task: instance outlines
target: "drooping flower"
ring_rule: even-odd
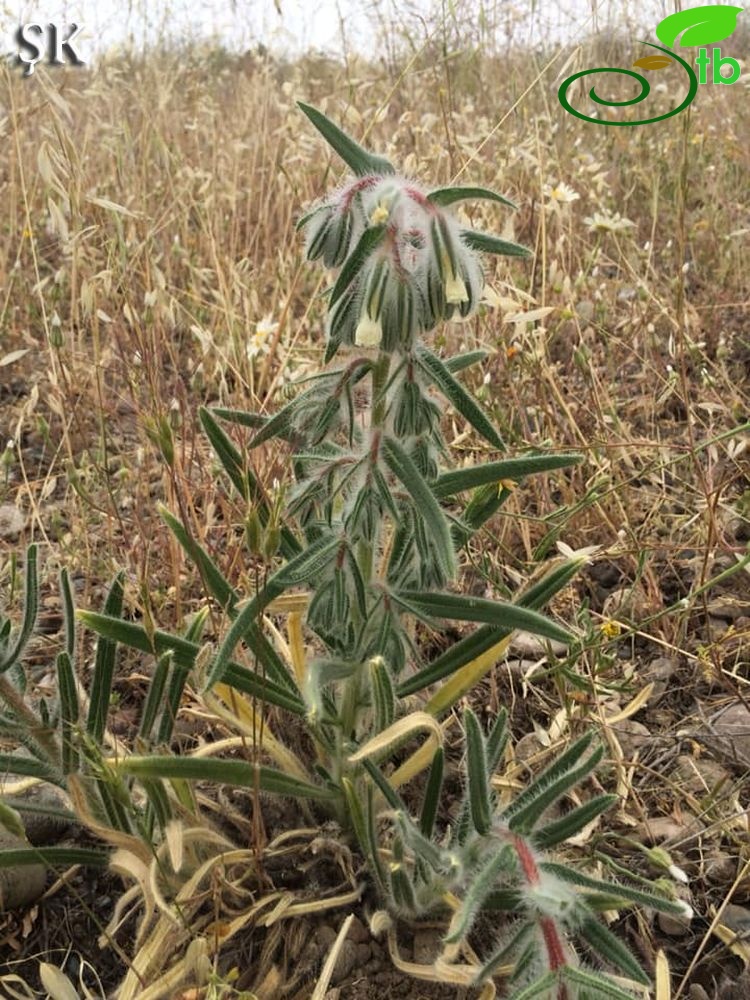
[[[372,319],[366,311],[361,316],[355,332],[355,344],[360,347],[367,348],[374,348],[379,346],[381,342],[383,333],[381,319]]]

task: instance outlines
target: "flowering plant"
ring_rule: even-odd
[[[525,257],[523,247],[464,227],[450,211],[456,201],[474,196],[510,206],[508,199],[481,188],[450,187],[427,191],[396,175],[389,162],[366,151],[317,110],[302,104],[303,111],[356,176],[302,217],[307,255],[339,270],[328,297],[325,366],[296,397],[272,417],[222,408],[200,411],[204,430],[241,502],[249,549],[264,573],[244,602],[213,556],[165,509],[164,520],[201,572],[207,590],[229,619],[217,649],[201,640],[202,626],[181,637],[90,611],[81,617],[103,637],[170,660],[184,683],[187,670],[207,707],[253,736],[252,761],[163,752],[127,756],[113,766],[152,789],[167,779],[218,780],[306,800],[358,845],[383,908],[372,920],[373,930],[386,932],[394,961],[399,962],[395,919],[432,913],[446,918],[446,937],[433,965],[409,966],[410,973],[462,985],[481,983],[485,997],[494,995],[496,975],[508,978],[513,1000],[632,997],[625,987],[580,962],[571,944],[575,934],[635,983],[650,981],[634,957],[594,914],[636,902],[679,915],[685,906],[647,888],[610,883],[546,859],[543,853],[581,831],[615,800],[610,794],[595,795],[555,820],[547,812],[590,775],[603,756],[589,733],[570,744],[522,793],[509,801],[492,786],[509,738],[504,711],[486,734],[471,708],[462,711],[465,787],[450,823],[442,794],[451,711],[501,657],[515,628],[571,645],[576,637],[538,610],[571,581],[586,555],[570,552],[520,591],[513,602],[465,596],[455,586],[461,552],[526,475],[559,469],[579,461],[580,456],[530,453],[453,469],[440,469],[449,451],[441,429],[441,396],[499,453],[506,449],[499,433],[456,375],[487,356],[475,350],[444,361],[428,348],[422,336],[442,320],[468,316],[479,304],[483,283],[481,252]],[[273,440],[291,448],[292,482],[268,496],[246,454]],[[493,955],[478,961],[468,942],[479,913],[504,912],[518,917]],[[420,634],[452,619],[479,626],[432,659]],[[310,755],[296,753],[280,736],[276,721],[281,714],[295,726]],[[219,421],[250,429],[252,436],[241,451]],[[423,794],[415,794],[411,781],[427,771]],[[167,787],[153,822],[169,812]],[[460,513],[455,497],[470,494]]]

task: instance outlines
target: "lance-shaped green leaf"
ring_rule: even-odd
[[[75,728],[78,722],[79,714],[79,707],[78,696],[71,657],[66,649],[58,654],[56,661],[59,701],[60,701],[62,770],[64,774],[74,773],[78,768],[79,755],[75,742]]]
[[[65,649],[72,659],[75,655],[76,634],[75,623],[75,617],[73,593],[67,568],[63,568],[60,573],[60,588],[63,611],[63,617],[65,636]]]
[[[447,853],[443,851],[430,839],[423,835],[410,818],[406,812],[397,814],[396,821],[403,840],[418,858],[425,862],[432,870],[440,874],[448,874],[455,863],[455,859],[450,857]]]
[[[633,954],[603,923],[592,916],[587,915],[576,923],[576,931],[587,943],[607,961],[633,980],[646,986],[651,985],[651,980]]]
[[[444,774],[444,751],[442,747],[438,747],[432,761],[430,772],[425,790],[420,818],[420,829],[425,838],[431,838],[439,806]]]
[[[418,350],[417,356],[419,364],[448,400],[479,434],[495,447],[502,450],[505,446],[502,439],[484,412],[473,398],[453,376],[450,371],[437,355],[422,346]]]
[[[513,816],[507,817],[509,827],[515,831],[528,834],[545,811],[554,803],[569,791],[580,781],[589,775],[600,761],[604,752],[603,747],[599,745],[583,763],[562,774],[545,784],[541,783],[537,789],[537,793],[523,808],[513,812]]]
[[[233,408],[215,407],[210,411],[206,412],[230,423],[234,423],[255,430],[262,428],[271,418],[270,414],[261,414],[240,410]],[[206,408],[201,408],[202,412]]]
[[[489,484],[496,484],[508,480],[517,481],[525,476],[573,465],[583,460],[581,455],[558,454],[556,455],[531,455],[454,470],[441,474],[430,486],[435,496],[441,498],[453,495],[461,491]]]
[[[71,847],[29,847],[27,848],[12,848],[0,850],[0,868],[4,869],[42,864],[52,867],[69,867],[75,865],[104,868],[109,864],[109,854],[95,849]]]
[[[464,545],[504,504],[511,495],[511,490],[505,487],[498,489],[497,484],[489,484],[476,489],[463,513],[460,524],[454,530],[454,535],[458,544]]]
[[[408,590],[392,594],[393,598],[423,619],[438,618],[485,623],[509,630],[522,629],[549,639],[569,644],[574,640],[574,635],[533,610],[514,604],[455,594]]]
[[[340,538],[324,535],[305,550],[283,566],[269,578],[266,584],[241,610],[232,624],[218,651],[207,677],[205,687],[209,689],[222,680],[235,648],[254,624],[266,606],[290,587],[308,582],[320,576],[324,570],[328,569],[334,554],[341,544]]]
[[[574,742],[534,779],[527,787],[502,813],[503,820],[509,824],[520,815],[526,815],[526,810],[552,787],[557,787],[557,782],[561,779],[569,779],[581,759],[589,749],[594,737],[590,731]],[[573,786],[577,779],[568,780],[568,788]],[[599,747],[600,755],[603,748]],[[512,829],[519,829],[516,825]],[[590,766],[589,771],[594,769]]]
[[[526,247],[491,235],[473,230],[465,229],[461,231],[461,240],[472,249],[485,253],[526,258],[532,255],[532,251]]]
[[[594,971],[568,965],[561,970],[561,978],[564,982],[572,985],[577,988],[577,995],[584,997],[594,997],[598,1000],[633,1000],[633,992],[627,992],[613,981],[602,974]]]
[[[364,266],[372,254],[383,241],[387,230],[384,225],[368,227],[362,234],[355,248],[347,258],[346,262],[342,268],[330,296],[329,308],[334,306],[337,301],[347,290]]]
[[[243,499],[251,501],[256,505],[261,522],[264,526],[268,523],[269,513],[268,504],[261,484],[250,469],[244,467],[242,455],[206,408],[200,407],[199,412],[200,420],[215,452],[235,488]],[[281,552],[285,559],[290,559],[301,550],[301,545],[289,528],[282,525],[280,544]],[[261,423],[252,426],[264,427],[269,419],[264,417]],[[216,410],[218,414],[233,412]]]
[[[404,697],[454,673],[491,648],[510,633],[511,629],[483,626],[451,647],[437,658],[432,663],[398,685],[397,696]],[[539,609],[571,581],[584,561],[583,559],[570,559],[561,562],[534,584],[524,589],[517,599],[518,606]]]
[[[466,369],[471,366],[484,360],[489,356],[489,351],[478,349],[461,353],[445,360],[445,366],[450,372],[454,374]]]
[[[466,742],[466,767],[470,813],[474,827],[480,835],[486,835],[490,829],[492,817],[492,795],[489,782],[489,774],[484,736],[474,712],[468,707],[464,713],[463,719]]]
[[[371,659],[368,664],[370,688],[374,713],[374,733],[382,732],[393,723],[395,715],[395,696],[392,679],[389,670],[381,656],[376,656]]]
[[[24,610],[21,626],[14,643],[5,657],[0,658],[0,673],[14,665],[19,658],[35,626],[38,610],[37,544],[33,543],[27,547],[26,557],[24,591]]]
[[[160,504],[157,509],[160,515],[190,558],[196,563],[208,589],[223,609],[231,612],[236,604],[238,599],[236,593],[212,558],[200,544],[187,531],[182,523],[169,512],[167,508]]]
[[[150,741],[152,732],[162,701],[173,657],[173,650],[169,650],[158,658],[151,680],[142,712],[139,730],[139,736],[146,742]]]
[[[656,36],[667,46],[674,47],[680,34],[680,47],[704,46],[711,45],[724,40],[732,35],[736,28],[738,14],[744,9],[733,5],[711,4],[678,11],[662,19],[656,27]]]
[[[602,794],[575,808],[559,819],[551,822],[540,829],[534,832],[533,839],[536,846],[540,849],[547,849],[555,846],[576,835],[588,824],[618,801],[618,796],[611,794]]]
[[[456,569],[455,554],[448,522],[429,486],[410,457],[394,438],[384,437],[382,445],[383,454],[392,471],[401,482],[414,502],[416,510],[424,522],[430,534],[430,541],[434,556],[445,578],[450,579],[455,575]]]
[[[558,977],[556,972],[550,970],[530,984],[511,994],[506,1000],[551,1000],[554,995],[553,989],[558,982]]]
[[[253,437],[247,446],[252,449],[269,440],[276,438],[286,439],[291,431],[294,417],[301,404],[302,404],[313,396],[317,396],[319,391],[315,386],[298,395],[266,422]]]
[[[378,175],[386,175],[395,173],[393,166],[387,159],[371,153],[366,150],[337,126],[324,114],[315,108],[302,102],[297,102],[298,106],[328,143],[357,176]]]
[[[149,779],[174,779],[192,781],[204,781],[243,787],[255,787],[256,783],[263,791],[297,798],[316,799],[331,799],[336,797],[335,790],[321,786],[316,786],[276,769],[239,760],[208,757],[179,757],[171,755],[129,756],[117,762],[116,767],[123,773]]]
[[[446,187],[433,190],[427,196],[428,200],[439,206],[449,206],[463,200],[491,200],[508,206],[514,209],[518,207],[509,199],[489,189],[481,187]]]
[[[64,778],[60,772],[50,765],[40,760],[29,757],[21,757],[11,753],[0,752],[0,773],[34,777],[60,786],[64,788],[66,783]]]
[[[631,902],[667,913],[684,917],[688,908],[685,903],[672,901],[663,896],[630,887],[619,883],[615,883],[592,877],[564,865],[551,862],[539,862],[540,869],[570,884],[599,893],[603,894],[611,901],[617,900]]]
[[[364,767],[390,807],[397,812],[407,814],[407,807],[397,792],[382,774],[377,766],[370,760],[366,758],[362,761]]]
[[[535,922],[523,923],[507,943],[501,944],[482,967],[481,971],[476,976],[475,983],[479,985],[494,977],[499,971],[501,967],[510,963],[524,948],[532,937],[536,929]]]
[[[403,913],[411,915],[418,911],[418,906],[414,886],[407,872],[401,863],[391,863],[390,872],[391,885],[390,894],[393,900],[394,908]]]
[[[513,848],[509,845],[505,845],[491,855],[473,874],[460,908],[453,916],[449,930],[444,940],[447,944],[456,943],[464,939],[469,933],[482,908],[483,903],[492,891],[499,877],[514,867]]]
[[[241,691],[249,693],[300,715],[304,714],[305,706],[293,681],[265,638],[255,628],[248,631],[248,642],[259,661],[269,673],[268,678],[262,678],[239,664],[230,661],[226,669],[225,682]],[[174,652],[174,664],[182,669],[182,673],[173,675],[184,683],[184,670],[192,668],[200,648],[195,642],[156,629],[152,637],[138,624],[90,612],[79,611],[78,616],[88,627],[123,644],[158,656],[170,650]],[[159,740],[163,741],[164,737],[160,731]]]
[[[77,820],[75,814],[70,810],[46,804],[42,802],[37,803],[20,797],[11,797],[5,801],[11,804],[14,812],[42,816],[46,817],[53,821],[58,827],[63,828]]]
[[[509,732],[507,724],[508,715],[507,710],[503,707],[499,711],[494,722],[486,741],[487,759],[490,774],[494,772],[500,761],[505,751],[509,737]]]
[[[100,634],[97,644],[90,694],[87,730],[95,743],[100,744],[103,738],[109,709],[116,657],[117,639]],[[112,582],[103,609],[103,616],[118,621],[122,612],[124,572],[120,571]]]

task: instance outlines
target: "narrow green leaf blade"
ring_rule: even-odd
[[[244,469],[242,455],[216,421],[209,410],[202,406],[199,410],[199,416],[206,435],[235,488],[242,498],[256,505],[262,524],[266,524],[269,516],[268,505],[261,484],[250,469]],[[288,560],[301,551],[301,545],[287,526],[281,528],[281,553]],[[264,427],[268,418],[263,418],[263,422],[257,426]],[[224,411],[214,411],[220,414]]]
[[[63,568],[60,573],[60,586],[61,598],[63,609],[63,616],[65,636],[65,649],[72,659],[75,655],[76,635],[73,591],[71,586],[69,574],[66,568]]]
[[[87,723],[87,731],[97,745],[101,744],[106,726],[107,717],[109,709],[116,657],[117,645],[116,641],[101,634],[97,642],[95,660],[90,693],[90,699]],[[103,614],[108,618],[119,619],[122,612],[124,592],[124,572],[120,571],[112,582],[103,609]]]
[[[561,970],[561,974],[564,981],[580,989],[578,995],[594,997],[598,1000],[633,1000],[632,992],[627,992],[607,977],[597,972],[568,965]]]
[[[461,353],[453,356],[445,360],[445,366],[453,375],[483,361],[488,357],[490,352],[482,349],[478,349]]]
[[[384,225],[368,227],[362,234],[354,250],[349,254],[330,295],[329,308],[333,306],[349,287],[369,258],[385,238],[386,229]]]
[[[109,854],[95,849],[68,847],[29,847],[27,848],[18,848],[0,849],[0,868],[5,869],[40,864],[44,864],[51,867],[69,867],[75,865],[104,868],[109,864]]]
[[[423,591],[404,591],[393,595],[395,600],[403,599],[407,603],[420,609],[424,616],[454,620],[481,622],[509,630],[520,629],[563,643],[569,644],[575,639],[572,634],[537,612],[519,605],[450,593],[439,593]]]
[[[484,737],[475,714],[471,709],[467,708],[464,713],[463,719],[466,742],[466,766],[470,812],[474,827],[479,835],[486,835],[490,830],[492,815],[492,795],[490,787],[485,742]]]
[[[180,521],[170,513],[167,508],[160,504],[158,508],[158,512],[186,553],[197,566],[199,570],[207,588],[223,609],[231,613],[237,602],[237,594],[224,576],[215,562],[201,544],[191,536]]]
[[[21,627],[13,645],[5,657],[0,660],[0,673],[14,665],[20,656],[35,626],[38,610],[38,586],[37,559],[38,547],[36,543],[31,543],[27,549],[26,555],[24,589],[24,609]]]
[[[314,107],[298,101],[298,106],[328,143],[357,176],[378,175],[386,175],[395,173],[393,166],[388,160],[367,151],[337,126],[325,115]]]
[[[298,798],[319,799],[330,799],[336,796],[336,791],[320,786],[316,786],[276,769],[239,760],[208,757],[179,757],[172,755],[128,756],[115,765],[121,772],[148,779],[154,778],[212,782],[243,787],[254,787],[257,782],[262,791]]]
[[[504,442],[476,401],[453,376],[450,371],[440,358],[425,347],[419,347],[417,356],[420,365],[448,400],[479,434],[495,447],[501,450],[505,448]]]
[[[541,862],[539,868],[573,885],[606,895],[610,900],[621,900],[631,902],[663,912],[685,917],[685,904],[672,901],[663,896],[637,889],[618,883],[610,882],[586,875],[565,865],[549,862]]]
[[[248,643],[261,664],[265,666],[269,675],[264,681],[237,663],[230,662],[227,667],[225,681],[239,690],[254,694],[297,714],[304,714],[304,704],[294,682],[273,650],[257,628],[248,630]],[[92,630],[115,639],[124,645],[158,656],[173,650],[175,666],[182,668],[184,684],[184,671],[192,669],[199,650],[199,645],[183,637],[157,630],[153,634],[153,644],[144,628],[136,623],[80,610],[77,616]],[[159,740],[164,739],[160,732]]]
[[[461,231],[461,240],[472,249],[485,253],[490,253],[498,255],[526,258],[532,255],[532,251],[521,245],[482,232],[466,229]]]
[[[517,205],[509,199],[489,189],[481,187],[445,187],[431,191],[427,196],[428,200],[437,205],[444,206],[449,206],[463,200],[491,200],[516,209]]]
[[[529,835],[538,820],[547,809],[593,771],[602,758],[604,752],[603,747],[599,745],[583,763],[561,775],[548,784],[540,786],[534,798],[521,810],[516,811],[508,820],[508,824],[511,829]]]
[[[425,838],[431,838],[439,806],[444,774],[444,764],[445,756],[443,747],[438,747],[434,754],[424,796],[420,819],[420,829]]]
[[[509,480],[517,481],[526,476],[565,467],[582,462],[582,455],[558,454],[556,455],[531,455],[454,470],[442,474],[430,484],[434,495],[440,498],[450,496],[465,490]]]
[[[629,948],[600,921],[592,916],[585,916],[577,926],[577,933],[586,940],[591,947],[607,961],[633,980],[646,986],[651,985],[651,980]]]
[[[257,619],[267,605],[290,587],[306,583],[319,576],[324,569],[328,567],[334,554],[341,544],[340,539],[327,535],[323,535],[306,549],[283,566],[269,578],[266,584],[241,610],[232,624],[219,649],[206,679],[205,686],[207,690],[222,680],[236,646],[255,624]]]
[[[561,843],[580,832],[584,827],[602,813],[613,806],[618,800],[618,796],[611,794],[602,794],[575,808],[559,819],[548,824],[534,832],[533,839],[536,846],[540,849],[548,849]]]
[[[382,445],[383,453],[388,464],[392,471],[401,482],[414,501],[415,508],[429,530],[435,555],[445,579],[451,579],[455,576],[456,568],[455,554],[448,521],[428,485],[414,463],[396,439],[389,437],[384,437]]]

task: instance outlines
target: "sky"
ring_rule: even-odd
[[[146,41],[152,42],[165,34],[175,37],[219,40],[229,48],[242,51],[260,42],[268,47],[294,55],[312,47],[333,54],[343,52],[342,27],[347,47],[370,55],[375,27],[383,17],[399,20],[408,14],[412,32],[424,32],[424,23],[435,23],[435,15],[447,10],[448,16],[477,17],[482,5],[492,17],[513,24],[514,39],[521,42],[571,41],[611,21],[631,21],[637,16],[653,22],[672,10],[672,4],[657,0],[561,0],[409,0],[406,4],[393,0],[236,0],[232,3],[225,0],[172,0],[168,3],[147,3],[143,0],[119,3],[114,0],[77,0],[71,3],[49,0],[44,3],[0,2],[0,31],[5,52],[16,52],[13,34],[20,24],[56,22],[61,25],[82,24],[84,29],[76,46],[87,63],[97,54],[129,40],[139,47]]]

